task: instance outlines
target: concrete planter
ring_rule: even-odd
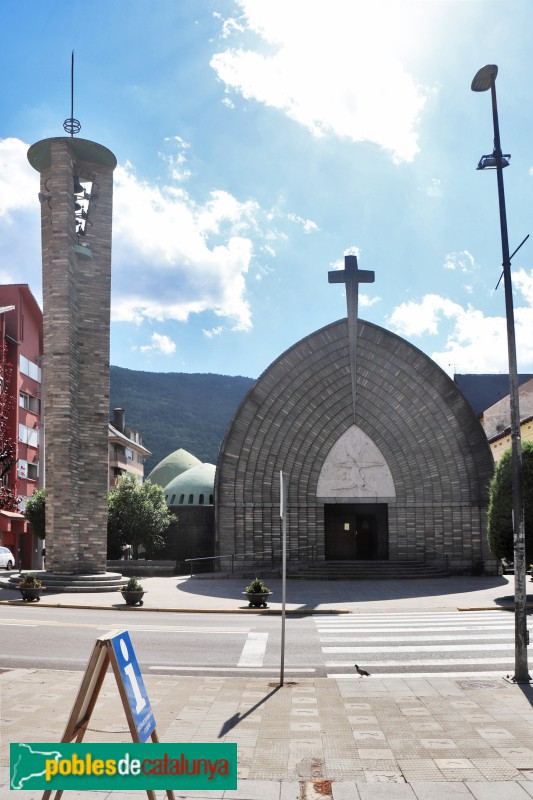
[[[43,587],[23,587],[19,586],[19,590],[21,594],[23,601],[28,602],[39,601]]]
[[[263,593],[259,592],[242,592],[247,598],[249,603],[249,607],[262,607],[267,608],[267,599],[272,593],[271,591]]]
[[[145,592],[144,590],[140,591],[121,590],[121,593],[127,605],[132,606],[138,605],[141,606],[144,604],[142,599]]]

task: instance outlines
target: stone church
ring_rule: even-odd
[[[452,380],[425,354],[400,337],[380,327],[358,319],[358,290],[360,282],[373,282],[374,273],[358,269],[356,256],[345,256],[345,269],[329,273],[329,281],[346,283],[348,316],[305,337],[280,356],[260,377],[243,400],[228,429],[219,455],[215,483],[215,532],[217,556],[281,549],[280,470],[287,484],[288,548],[292,557],[330,561],[446,561],[449,572],[497,572],[498,566],[486,545],[486,517],[489,481],[493,470],[493,459],[483,430],[470,405]]]

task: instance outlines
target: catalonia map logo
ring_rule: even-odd
[[[10,788],[16,790],[99,790],[128,789],[136,790],[155,789],[221,790],[237,788],[237,745],[233,743],[122,743],[118,744],[12,743],[10,747]]]

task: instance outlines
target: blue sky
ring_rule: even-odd
[[[256,377],[293,342],[346,314],[343,285],[328,285],[327,274],[348,253],[358,253],[360,268],[375,270],[375,284],[362,286],[359,315],[406,338],[436,360],[449,373],[508,371],[503,286],[495,291],[502,265],[495,172],[476,172],[477,161],[493,147],[490,93],[474,94],[469,87],[478,68],[490,62],[499,65],[497,88],[503,151],[512,153],[511,167],[504,172],[511,252],[533,228],[533,48],[533,4],[527,0],[134,0],[95,0],[83,6],[60,0],[3,0],[0,42],[0,283],[25,282],[41,298],[38,176],[26,162],[27,147],[40,139],[63,134],[62,123],[70,114],[70,53],[76,50],[75,115],[82,123],[81,135],[113,150],[119,162],[115,173],[111,364],[150,371],[211,372]],[[519,371],[533,372],[533,235],[512,262]]]

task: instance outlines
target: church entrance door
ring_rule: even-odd
[[[347,504],[325,504],[325,555],[327,560],[383,560],[388,558],[387,504]]]

